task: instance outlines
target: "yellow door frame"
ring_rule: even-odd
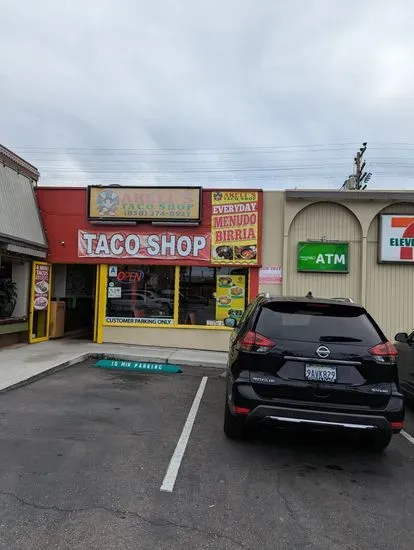
[[[98,339],[99,314],[99,303],[100,281],[100,265],[96,265],[95,282],[95,290],[94,307],[93,338],[93,342],[96,343]]]
[[[96,282],[97,280],[95,296],[95,311],[94,334],[94,341],[99,344],[103,343],[103,327],[105,322],[106,312],[107,283],[108,275],[108,265],[104,264],[97,264]]]
[[[47,262],[39,261],[35,261],[32,263],[31,286],[30,296],[29,317],[29,343],[38,343],[43,342],[49,340],[50,328],[51,298],[52,276],[52,264]],[[46,336],[38,338],[33,338],[34,318],[35,277],[36,268],[39,265],[49,266],[49,278],[48,301],[48,305],[46,317]]]

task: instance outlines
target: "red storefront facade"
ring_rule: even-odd
[[[223,325],[226,316],[240,317],[249,301],[258,294],[258,274],[261,261],[261,243],[263,194],[258,190],[200,190],[199,201],[194,201],[194,190],[157,188],[151,189],[110,187],[102,188],[39,188],[36,192],[49,247],[48,262],[52,264],[52,300],[66,302],[66,333],[76,329],[76,321],[80,318],[93,329],[94,341],[154,345],[203,349],[226,350],[230,330]],[[177,192],[181,200],[177,207]]]

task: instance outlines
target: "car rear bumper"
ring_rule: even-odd
[[[399,393],[391,395],[386,406],[380,409],[375,409],[368,407],[355,407],[344,405],[340,407],[336,404],[321,403],[314,401],[309,402],[297,401],[293,399],[269,399],[263,398],[256,393],[250,383],[233,381],[228,378],[227,394],[230,408],[234,413],[235,407],[239,407],[247,422],[253,424],[267,422],[293,427],[302,425],[322,429],[344,429],[364,431],[376,430],[376,431],[397,433],[401,430],[405,412],[403,395]]]
[[[288,424],[293,426],[304,425],[315,428],[334,429],[375,430],[379,430],[383,432],[388,432],[392,431],[391,423],[384,416],[372,415],[365,415],[326,411],[320,411],[291,408],[287,408],[274,406],[258,405],[248,416],[249,422],[255,422],[272,421],[284,425]]]

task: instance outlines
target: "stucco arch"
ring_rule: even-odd
[[[340,203],[332,201],[316,201],[307,204],[296,210],[296,215],[291,219],[286,237],[286,280],[284,294],[303,295],[310,291],[315,295],[323,297],[350,297],[357,300],[361,300],[361,268],[362,230],[360,222],[354,212],[346,206]],[[344,241],[349,243],[349,256],[350,272],[346,274],[324,273],[303,273],[297,272],[297,250],[298,242],[310,239],[321,240],[319,239]]]
[[[292,225],[299,216],[307,209],[319,204],[323,204],[327,206],[331,206],[338,207],[348,212],[354,219],[358,225],[362,235],[362,227],[358,215],[357,209],[353,203],[345,203],[334,201],[324,200],[322,201],[306,201],[298,203],[296,200],[293,204],[289,200],[286,204],[285,215],[285,235],[289,234]]]
[[[373,241],[378,242],[378,216],[381,214],[394,214],[392,213],[400,214],[398,213],[413,214],[414,216],[414,202],[403,202],[399,201],[391,203],[384,207],[378,206],[377,211],[373,215],[370,222],[367,233],[367,237],[369,242]]]

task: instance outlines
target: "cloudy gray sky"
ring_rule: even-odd
[[[353,156],[363,140],[368,142],[367,167],[373,174],[370,187],[414,188],[414,32],[414,2],[381,0],[289,0],[150,0],[0,0],[0,100],[1,108],[0,141],[39,167],[44,185],[85,185],[89,183],[238,185],[271,188],[308,187],[339,187],[352,171]]]

